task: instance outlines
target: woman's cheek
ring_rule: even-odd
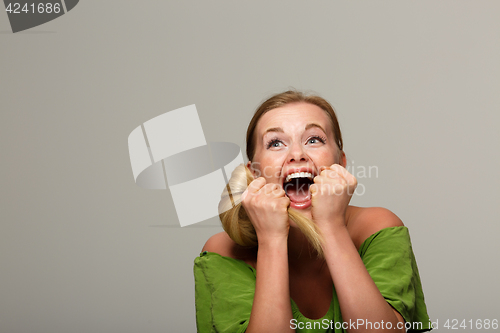
[[[260,170],[262,174],[260,175],[262,176],[269,182],[276,183],[279,181],[283,167],[284,161],[284,159],[279,156],[278,157],[267,160],[262,161],[261,167]]]
[[[331,151],[322,149],[321,150],[317,150],[313,152],[310,152],[309,156],[314,163],[315,165],[319,167],[324,166],[328,167],[337,162],[336,162],[334,157],[335,155],[331,153]]]

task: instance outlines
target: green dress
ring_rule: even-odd
[[[240,260],[222,256],[212,252],[205,252],[194,260],[195,296],[197,329],[199,333],[218,332],[245,332],[248,325],[255,291],[256,271],[253,267]],[[431,329],[430,321],[428,316],[417,266],[411,245],[408,229],[403,226],[382,229],[365,240],[359,249],[359,253],[369,273],[386,301],[402,315],[409,328],[407,332],[427,331]],[[322,332],[345,332],[342,325],[346,328],[349,322],[343,323],[340,310],[340,306],[334,288],[331,306],[325,316],[319,319],[311,320],[301,314],[295,302],[291,299],[292,312],[294,319],[290,326],[298,332],[317,333]],[[381,323],[370,323],[376,325]]]

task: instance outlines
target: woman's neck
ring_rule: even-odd
[[[290,227],[288,238],[288,258],[290,271],[305,271],[313,272],[322,269],[325,263],[324,259],[318,258],[317,254],[304,235],[297,227]]]
[[[288,257],[290,270],[302,271],[306,270],[311,272],[323,270],[326,267],[324,259],[318,257],[316,252],[299,228],[295,226],[290,226],[288,238]],[[352,206],[348,206],[346,212],[346,225],[348,225],[355,211],[359,210],[358,207]],[[310,213],[305,217],[312,219]]]

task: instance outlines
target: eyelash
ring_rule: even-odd
[[[273,144],[278,143],[282,143],[282,141],[276,138],[272,138],[274,139],[269,140],[267,144],[266,143],[266,148],[269,149],[270,149]],[[309,138],[308,138],[306,142],[308,142],[313,139],[315,139],[322,143],[323,145],[326,141],[326,139],[325,137],[317,136],[313,136]]]
[[[271,148],[271,146],[275,143],[280,142],[278,143],[282,143],[282,141],[276,138],[274,138],[270,140],[266,145],[267,149]]]
[[[326,138],[325,137],[317,136],[313,136],[311,137],[306,141],[308,142],[313,139],[317,139],[319,141],[324,144],[326,142]]]

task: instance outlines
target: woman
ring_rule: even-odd
[[[345,169],[346,162],[339,125],[333,109],[328,102],[317,96],[306,96],[300,92],[288,91],[269,98],[259,107],[249,125],[247,133],[247,153],[250,184],[239,200],[233,185],[224,192],[236,207],[220,215],[226,231],[212,236],[206,243],[200,256],[195,261],[197,327],[199,332],[359,332],[378,331],[405,332],[405,325],[411,329],[425,331],[431,329],[418,273],[407,229],[396,215],[384,208],[363,208],[348,205],[357,183],[355,177]],[[232,180],[242,176],[233,173]],[[251,227],[243,226],[246,219]]]

